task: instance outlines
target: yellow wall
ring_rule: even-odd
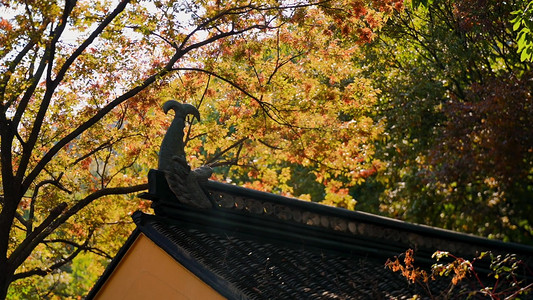
[[[225,299],[209,286],[176,261],[149,239],[141,233],[127,252],[106,282],[97,294],[95,298],[100,300],[105,299],[115,300],[124,299]]]

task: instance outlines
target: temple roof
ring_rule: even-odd
[[[409,223],[371,214],[327,206],[315,203],[276,195],[212,181],[204,183],[201,188],[212,204],[210,208],[201,208],[184,202],[170,189],[164,171],[151,170],[149,174],[149,192],[141,196],[151,201],[155,216],[137,212],[132,216],[138,227],[135,234],[143,233],[176,260],[228,299],[381,299],[407,299],[416,294],[425,295],[418,285],[408,283],[406,279],[386,268],[384,262],[410,249],[415,249],[417,265],[426,267],[435,262],[430,256],[437,250],[448,251],[460,257],[471,259],[482,251],[490,251],[495,254],[514,253],[531,265],[533,260],[533,247],[503,242],[437,228]],[[443,280],[431,283],[432,294],[437,295],[449,285]],[[489,273],[489,265],[477,264],[476,269],[481,273]],[[460,294],[462,288],[456,288],[455,293]]]

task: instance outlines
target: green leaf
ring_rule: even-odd
[[[521,55],[520,57],[521,61],[523,61],[530,60],[531,58],[531,54],[528,54],[526,50],[525,52],[525,49],[521,51]]]
[[[520,27],[521,23],[519,20],[520,19],[522,19],[518,17],[516,18],[512,21],[510,22],[515,24],[513,26],[513,31],[517,31]],[[516,20],[518,21],[515,21]]]

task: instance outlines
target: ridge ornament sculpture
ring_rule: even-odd
[[[204,191],[202,187],[208,180],[212,173],[211,167],[205,166],[192,170],[186,160],[184,136],[185,121],[186,115],[191,115],[199,121],[200,119],[199,111],[192,105],[171,100],[163,103],[163,109],[166,114],[171,109],[175,111],[175,116],[164,137],[160,148],[158,165],[158,169],[164,172],[170,188],[180,202],[195,207],[204,209],[214,207],[209,197]]]

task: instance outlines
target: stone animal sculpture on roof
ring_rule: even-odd
[[[205,184],[212,173],[212,169],[208,166],[203,166],[196,169],[192,170],[186,160],[184,134],[185,120],[188,115],[191,115],[199,121],[200,117],[199,111],[192,105],[171,100],[163,103],[163,109],[165,113],[172,109],[175,113],[174,118],[163,139],[160,149],[159,156],[158,169],[165,172],[165,176],[170,188],[180,202],[200,208],[211,208],[213,205],[209,197],[204,191],[201,185]]]

